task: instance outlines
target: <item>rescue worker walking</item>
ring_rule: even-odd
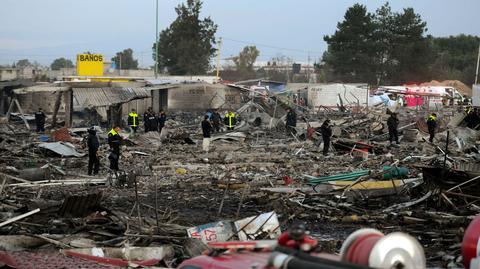
[[[119,134],[120,128],[118,127],[114,127],[109,131],[108,136],[108,143],[110,147],[110,151],[111,151],[108,158],[109,158],[110,162],[110,169],[116,171],[120,170],[119,169],[120,147],[122,139]]]
[[[35,116],[36,130],[38,132],[44,132],[45,130],[45,128],[44,128],[46,116],[42,110],[42,108],[39,108],[37,112],[35,112]]]
[[[287,134],[289,134],[291,133],[295,135],[296,133],[296,128],[295,130],[297,120],[296,115],[292,108],[288,108],[287,110],[286,121],[286,130]]]
[[[209,120],[209,116],[205,114],[204,119],[201,124],[202,128],[203,138],[203,145],[202,143],[203,151],[204,151],[208,153],[209,149],[210,142],[211,132],[213,128]]]
[[[128,121],[127,119],[128,124],[133,132],[134,133],[136,133],[138,128],[139,121],[138,120],[138,114],[137,114],[135,109],[132,109],[128,116]]]
[[[217,111],[219,110],[215,110],[212,115],[212,124],[213,130],[211,131],[220,132],[220,125],[221,117],[219,112]]]
[[[330,145],[332,133],[332,130],[330,124],[330,120],[328,119],[326,119],[323,123],[320,129],[323,140],[323,145],[324,143],[323,150],[323,155],[327,157],[328,153]]]
[[[97,175],[99,171],[99,166],[100,164],[98,156],[99,142],[98,138],[96,135],[96,131],[93,126],[92,128],[87,129],[88,133],[87,144],[89,155],[88,171],[88,175],[92,175],[92,171],[93,171],[93,175]]]
[[[158,129],[159,133],[161,133],[163,128],[164,128],[166,120],[167,119],[164,110],[161,110],[158,117]]]
[[[394,140],[396,144],[399,144],[398,137],[398,129],[399,121],[396,115],[396,113],[391,113],[390,116],[387,121],[388,130],[389,134],[389,138],[390,144],[392,144]]]
[[[428,117],[427,121],[428,131],[430,135],[429,142],[432,143],[435,135],[435,130],[437,126],[437,115],[434,113],[433,113]]]
[[[237,120],[235,115],[232,111],[228,111],[230,112],[227,112],[224,119],[225,123],[226,127],[227,125],[227,130],[233,130],[235,128]]]

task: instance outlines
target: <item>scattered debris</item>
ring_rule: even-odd
[[[216,250],[237,240],[244,241],[275,239],[292,224],[299,221],[303,222],[325,251],[338,252],[347,235],[361,227],[375,228],[387,235],[400,230],[416,238],[425,250],[427,265],[432,267],[458,263],[462,231],[480,210],[478,187],[480,183],[480,144],[478,132],[466,126],[464,115],[455,108],[444,107],[439,112],[439,126],[433,143],[428,143],[428,130],[424,119],[432,112],[423,107],[396,107],[394,111],[398,114],[400,143],[389,144],[386,121],[390,108],[382,106],[367,107],[363,103],[340,95],[339,110],[326,107],[318,100],[315,109],[293,102],[288,94],[267,94],[260,96],[246,86],[229,86],[241,92],[246,101],[235,113],[240,120],[234,131],[226,131],[223,127],[213,133],[209,152],[202,151],[200,123],[204,113],[171,112],[161,132],[122,132],[124,139],[120,152],[120,172],[108,169],[109,150],[106,129],[96,128],[100,143],[98,154],[102,168],[99,175],[87,175],[88,153],[84,140],[88,125],[84,123],[76,128],[61,128],[39,135],[27,130],[29,115],[10,113],[10,118],[19,117],[0,125],[0,246],[5,252],[0,253],[0,261],[10,266],[29,263],[23,257],[33,258],[40,254],[55,257],[59,255],[57,249],[63,249],[59,263],[83,262],[88,265],[99,263],[120,266],[154,266],[175,267],[185,260],[212,248]],[[323,155],[323,142],[319,126],[327,119],[331,119],[333,136],[329,154]],[[294,133],[285,133],[285,107],[295,107],[299,117]],[[351,88],[365,98],[366,89]],[[329,104],[338,99],[336,92],[328,99]],[[321,88],[312,88],[309,92],[319,92]]]

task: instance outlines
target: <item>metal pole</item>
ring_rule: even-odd
[[[478,80],[479,69],[480,59],[480,43],[479,45],[479,49],[477,61],[476,72],[475,80],[475,84],[477,84]]]
[[[158,175],[155,175],[155,215],[157,228],[157,232],[158,232],[159,226],[158,209]]]
[[[447,130],[446,142],[445,149],[445,153],[443,166],[444,170],[446,168],[446,164],[448,152],[449,138],[449,130]]]
[[[220,56],[222,41],[222,37],[219,38],[218,46],[218,50],[217,65],[217,70],[216,75],[218,82],[220,79],[219,75],[220,71]]]
[[[158,0],[156,0],[156,37],[155,54],[155,78],[158,78]]]

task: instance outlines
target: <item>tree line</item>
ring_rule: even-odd
[[[388,2],[373,13],[369,13],[364,5],[356,4],[348,9],[342,21],[338,23],[335,33],[323,37],[329,46],[323,57],[323,64],[319,69],[329,81],[357,82],[367,82],[375,85],[398,84],[422,82],[434,79],[438,80],[455,79],[462,81],[468,85],[472,85],[474,81],[476,58],[480,41],[479,37],[463,35],[444,37],[434,37],[427,34],[427,23],[411,8],[406,8],[399,12],[393,12]]]
[[[434,79],[438,80],[455,79],[471,85],[474,80],[476,60],[480,38],[475,36],[463,35],[444,37],[434,37],[427,34],[427,24],[413,8],[406,8],[399,12],[393,12],[388,2],[372,13],[368,12],[367,7],[358,3],[347,9],[343,18],[338,24],[334,34],[323,36],[329,48],[315,65],[315,72],[321,82],[365,82],[375,85],[398,84],[422,82]],[[153,46],[153,56],[159,54],[159,69],[174,75],[205,74],[209,69],[209,62],[216,53],[214,37],[218,26],[208,17],[200,20],[200,11],[203,3],[199,0],[188,0],[176,8],[177,18],[169,27],[161,32],[157,52],[155,42]],[[222,76],[240,79],[245,79],[272,76],[280,80],[289,80],[288,73],[286,77],[281,71],[269,68],[269,72],[262,68],[254,70],[253,65],[261,52],[254,46],[247,46],[236,56],[231,58],[234,67],[223,71]]]
[[[448,37],[434,37],[428,34],[427,24],[413,8],[406,8],[398,12],[393,12],[388,2],[371,14],[364,5],[356,4],[347,9],[343,18],[337,25],[334,33],[323,37],[328,46],[322,57],[314,65],[318,82],[365,82],[375,85],[391,85],[429,81],[433,79],[440,80],[452,79],[461,81],[468,85],[473,85],[478,47],[480,43],[480,37],[462,34]],[[201,18],[202,0],[187,0],[175,8],[178,17],[165,29],[159,33],[158,50],[155,42],[152,47],[152,55],[154,60],[158,57],[158,70],[162,73],[168,73],[172,75],[186,75],[215,74],[212,70],[211,61],[217,52],[215,35],[218,27],[210,17]],[[294,75],[283,69],[279,66],[291,65],[294,61],[282,55],[270,59],[268,68],[254,69],[254,65],[261,52],[254,46],[247,46],[236,56],[230,58],[232,66],[224,68],[221,77],[232,80],[238,80],[267,77],[274,80],[290,81]],[[125,49],[112,58],[117,69],[138,69],[138,61],[133,58],[133,49]],[[73,67],[73,62],[64,58],[58,58],[51,65],[51,69],[56,70],[65,67]],[[305,82],[309,77],[304,77]]]

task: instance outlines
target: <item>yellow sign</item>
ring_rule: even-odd
[[[78,54],[77,57],[77,75],[80,76],[103,76],[103,55],[99,54]]]

